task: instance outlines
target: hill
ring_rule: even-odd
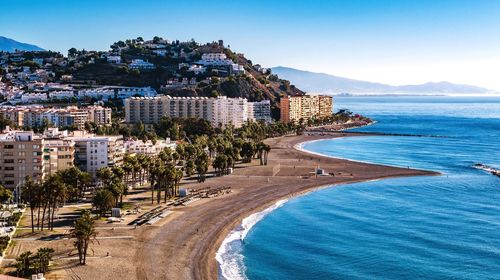
[[[161,93],[173,96],[205,96],[209,97],[222,96],[246,98],[250,101],[270,100],[273,116],[279,116],[279,98],[283,96],[304,94],[304,92],[260,66],[254,64],[242,54],[233,52],[230,48],[223,45],[222,41],[204,44],[200,44],[194,41],[184,42],[164,40],[156,36],[153,40],[145,41],[141,38],[117,42],[113,44],[109,52],[86,51],[73,49],[69,51],[70,60],[61,73],[70,74],[74,77],[72,84],[86,84],[124,86],[151,86]],[[204,65],[199,63],[203,54],[224,54],[226,58],[224,64],[218,65]],[[135,69],[130,66],[132,62],[138,60],[146,61],[152,65],[150,69]],[[120,56],[120,63],[108,63],[106,56]],[[191,68],[198,69],[204,68],[203,72],[194,72]],[[236,70],[232,67],[241,67]]]
[[[488,89],[475,86],[459,84],[455,84],[447,82],[433,82],[417,85],[394,86],[385,84],[357,80],[321,73],[300,70],[292,68],[278,66],[271,69],[273,72],[283,78],[289,80],[295,85],[309,92],[317,92],[335,94],[347,92],[350,93],[396,93],[419,94],[445,94],[460,93],[464,94],[471,93],[492,93],[493,91]]]
[[[24,43],[19,42],[12,39],[1,36],[0,37],[0,51],[13,52],[16,50],[29,51],[42,51],[45,50],[35,45]]]

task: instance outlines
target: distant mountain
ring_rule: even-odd
[[[443,94],[460,93],[464,94],[475,93],[491,93],[495,91],[484,88],[469,85],[455,84],[447,82],[433,82],[417,85],[394,86],[385,84],[357,80],[340,77],[322,73],[317,73],[279,66],[272,68],[272,72],[281,78],[288,80],[296,86],[308,92],[315,92],[335,94],[344,93],[396,93],[419,94]]]
[[[24,43],[19,42],[12,39],[1,36],[0,37],[0,51],[14,52],[17,48],[17,50],[30,51],[42,51],[45,50],[35,45]]]

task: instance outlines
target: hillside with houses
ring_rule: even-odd
[[[67,55],[49,51],[21,51],[0,53],[0,73],[2,77],[0,89],[4,100],[11,104],[49,102],[68,100],[85,101],[92,104],[92,100],[104,96],[111,100],[115,97],[125,98],[133,96],[151,96],[159,94],[183,97],[214,97],[221,96],[246,98],[250,101],[270,100],[273,117],[279,118],[279,97],[301,95],[303,92],[271,72],[270,68],[264,68],[248,59],[243,54],[234,52],[221,40],[201,45],[193,40],[187,42],[171,41],[158,37],[148,40],[139,38],[116,42],[110,46],[110,51],[94,51],[70,49]]]

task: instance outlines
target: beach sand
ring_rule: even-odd
[[[129,277],[139,279],[218,279],[218,265],[215,259],[215,254],[228,233],[238,225],[244,217],[267,208],[278,200],[309,191],[322,186],[402,176],[437,175],[438,173],[362,163],[310,154],[293,148],[297,144],[306,141],[343,136],[339,133],[332,136],[298,136],[269,139],[267,141],[272,147],[267,166],[254,166],[236,170],[233,175],[212,179],[204,185],[229,186],[234,190],[232,194],[211,199],[192,207],[186,207],[182,214],[161,227],[146,231],[141,235],[142,244],[135,255],[133,262],[136,266],[136,274]],[[323,176],[304,179],[299,175],[307,175],[318,165],[327,172],[335,172],[336,176]],[[279,164],[279,171],[276,176],[272,176]]]

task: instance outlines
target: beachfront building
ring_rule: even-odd
[[[152,124],[157,122],[164,116],[172,118],[200,118],[208,121],[214,126],[225,126],[231,123],[236,127],[241,127],[242,124],[248,120],[248,111],[247,100],[242,98],[228,98],[224,96],[216,98],[198,97],[172,97],[168,96],[162,96],[146,98],[133,97],[125,100],[125,122],[132,123],[142,122],[146,124]]]
[[[27,175],[31,176],[36,181],[42,181],[45,175],[43,158],[44,140],[39,135],[35,135],[32,131],[16,131],[6,128],[0,135],[0,184],[10,189],[14,189],[18,184],[22,183]]]
[[[247,99],[241,98],[227,98],[226,96],[222,96],[214,99],[212,99],[212,117],[211,122],[213,126],[220,127],[224,127],[230,124],[237,128],[242,126],[248,119],[248,112]]]
[[[266,123],[270,123],[272,122],[271,113],[270,101],[268,100],[262,100],[264,101],[254,102],[249,102],[247,103],[248,109],[248,118],[249,120],[258,121],[263,121]]]
[[[88,172],[95,178],[97,170],[103,167],[110,167],[121,164],[123,162],[124,148],[123,136],[99,136],[81,131],[75,131],[72,137],[68,137],[75,142],[75,164],[80,170]]]
[[[305,121],[314,118],[321,118],[326,117],[332,115],[333,109],[333,97],[329,96],[321,95],[317,95],[307,94],[309,95],[297,96],[288,96],[280,99],[280,113],[281,115],[280,120],[284,122],[297,122],[301,120]]]
[[[176,147],[176,143],[170,141],[170,137],[165,140],[157,140],[154,144],[151,140],[143,141],[138,139],[128,140],[124,142],[125,152],[131,154],[144,154],[152,156],[157,155],[166,148],[168,148],[174,151]]]

